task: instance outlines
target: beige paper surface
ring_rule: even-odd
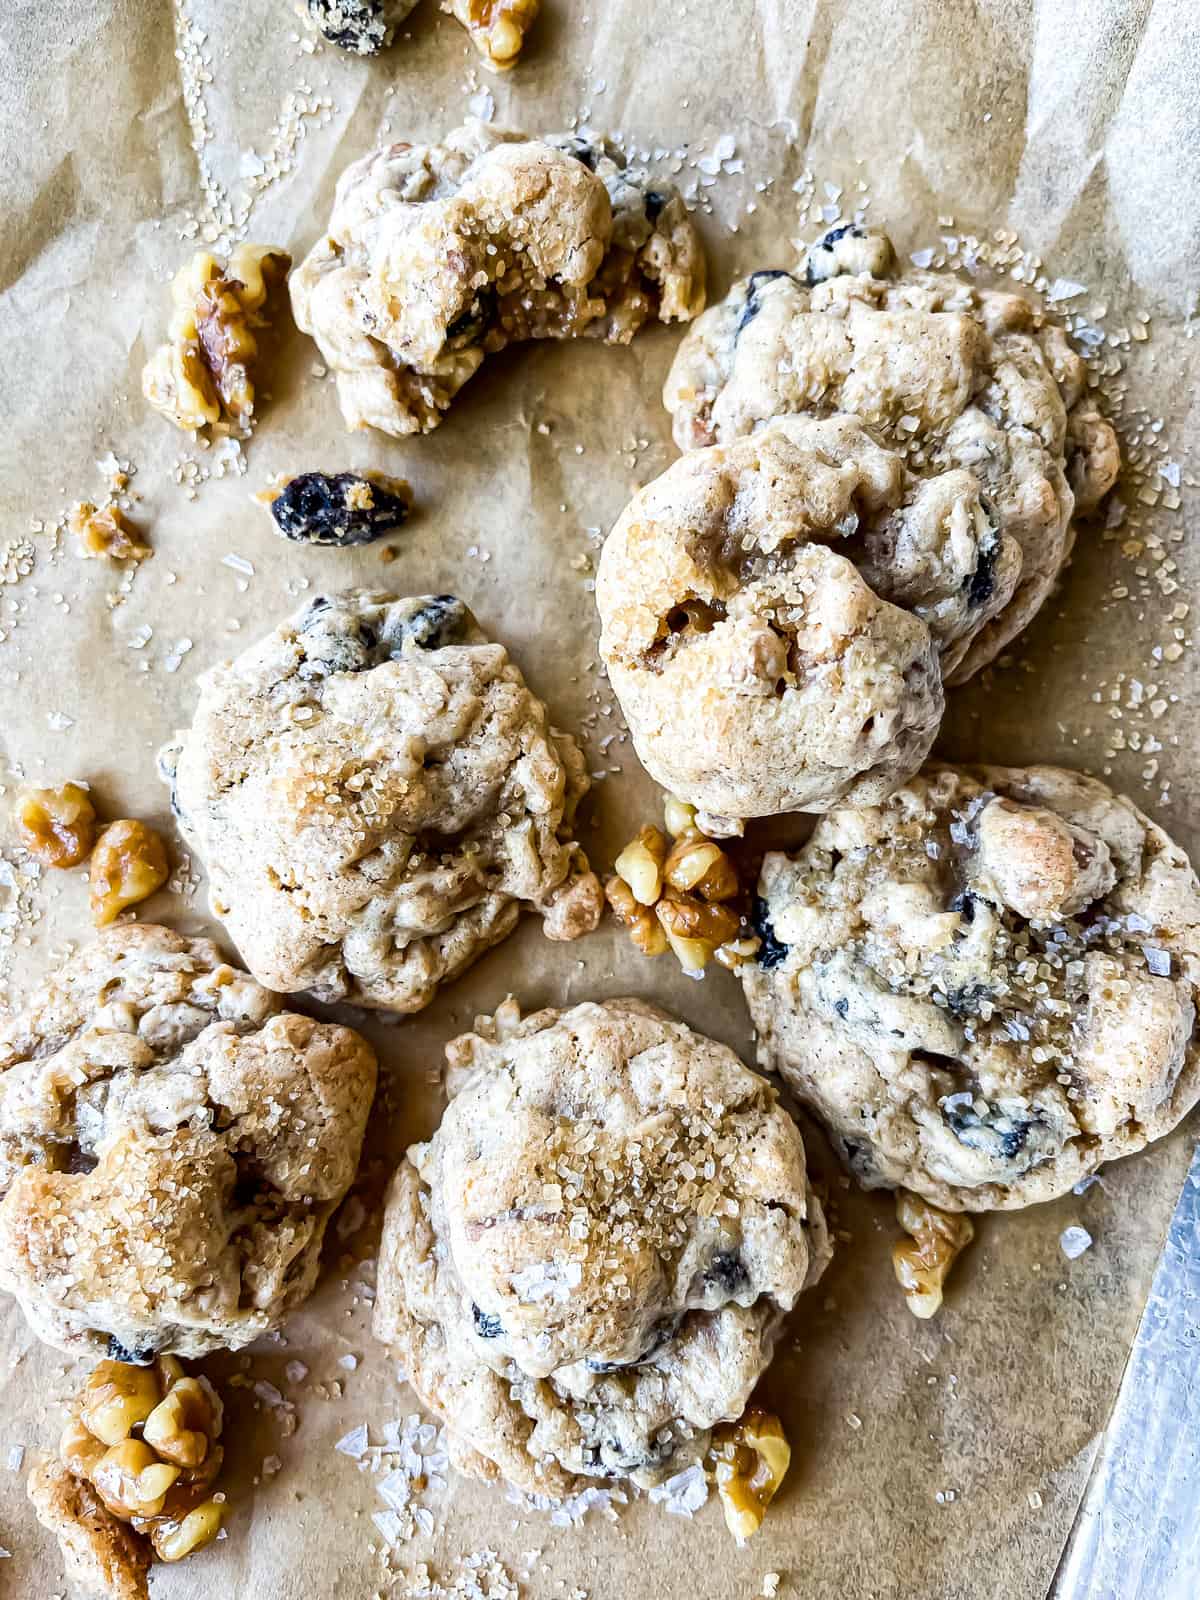
[[[716,298],[740,272],[789,262],[788,239],[820,229],[811,207],[867,208],[906,252],[1008,228],[1059,277],[1089,286],[1068,304],[1120,335],[1126,439],[1139,464],[1125,525],[1084,535],[1063,587],[1005,666],[953,695],[940,750],[951,757],[1074,763],[1107,773],[1191,847],[1200,843],[1186,605],[1200,559],[1181,534],[1194,502],[1200,338],[1189,339],[1200,279],[1200,51],[1187,0],[549,0],[523,64],[499,81],[479,71],[459,27],[422,0],[399,46],[374,63],[305,48],[287,0],[15,0],[0,19],[0,386],[6,423],[0,434],[0,782],[87,777],[107,814],[170,820],[153,768],[157,745],[190,714],[194,673],[247,644],[321,587],[382,583],[400,592],[457,591],[511,650],[563,725],[586,733],[592,767],[614,769],[589,800],[584,839],[600,866],[657,804],[626,743],[597,670],[587,556],[631,493],[674,456],[658,394],[677,336],[657,329],[630,349],[533,346],[492,359],[433,437],[402,442],[343,432],[331,382],[311,375],[316,351],[290,327],[244,476],[210,477],[189,500],[175,478],[212,462],[142,405],[139,369],[166,322],[166,280],[214,215],[249,216],[249,236],[303,251],[321,229],[337,172],[381,137],[436,138],[492,92],[498,120],[539,132],[590,121],[695,186]],[[795,1453],[786,1491],[750,1548],[735,1550],[714,1501],[690,1523],[644,1503],[567,1530],[458,1479],[435,1506],[436,1530],[394,1553],[392,1567],[454,1573],[457,1556],[490,1547],[531,1596],[755,1596],[772,1570],[784,1596],[1020,1600],[1045,1594],[1114,1393],[1191,1143],[1184,1132],[1061,1203],[984,1222],[939,1320],[917,1324],[890,1277],[891,1203],[844,1190],[815,1136],[813,1161],[829,1174],[842,1241],[831,1272],[799,1310],[765,1391],[785,1417]],[[296,1405],[296,1433],[251,1389],[231,1390],[230,1536],[203,1556],[154,1577],[159,1596],[356,1597],[389,1590],[377,1556],[375,1480],[332,1449],[341,1434],[414,1409],[367,1329],[371,1222],[351,1240],[331,1239],[326,1278],[280,1342],[213,1367],[277,1385]],[[360,1191],[369,1213],[400,1150],[435,1125],[440,1045],[512,989],[527,1007],[628,992],[651,997],[752,1057],[738,985],[722,971],[698,985],[606,930],[577,946],[553,946],[529,923],[417,1019],[369,1027],[385,1071]],[[0,1595],[48,1597],[64,1588],[56,1551],[32,1518],[8,1450],[52,1445],[70,1364],[34,1343],[14,1305],[0,1306],[0,1545]],[[276,471],[372,466],[409,477],[420,509],[386,567],[377,553],[309,550],[282,542],[248,495]],[[87,938],[84,885],[75,873],[26,884],[10,832],[0,831],[0,979],[11,1004],[67,945]],[[114,609],[120,576],[29,527],[104,489],[93,462],[110,450],[135,464],[140,517],[156,549]],[[201,887],[144,908],[185,931],[213,931]],[[1080,1261],[1064,1260],[1058,1234],[1078,1221],[1096,1240]],[[723,170],[697,168],[725,135]],[[230,553],[254,565],[249,578],[221,562]]]

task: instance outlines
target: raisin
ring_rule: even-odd
[[[835,1012],[843,1019],[847,1019],[849,1012],[849,1001],[845,998],[840,998],[835,1001],[834,1008]]]
[[[447,348],[460,350],[475,344],[483,336],[495,316],[497,297],[494,286],[486,285],[478,291],[468,308],[447,326],[445,343]]]
[[[758,314],[761,308],[758,291],[762,284],[782,278],[792,279],[792,275],[784,269],[764,269],[752,273],[747,280],[747,289],[746,298],[734,330],[735,341]]]
[[[377,474],[303,472],[287,481],[268,503],[279,532],[288,539],[318,545],[346,547],[365,544],[405,523],[411,504],[411,492],[406,482]]]
[[[1033,1124],[1033,1119],[1016,1119],[1003,1112],[988,1112],[983,1118],[973,1109],[947,1108],[942,1109],[945,1120],[961,1144],[995,1159],[1011,1160],[1019,1154],[1027,1143]]]
[[[566,136],[556,142],[565,153],[575,158],[591,171],[595,172],[602,152],[593,145],[576,136]]]
[[[298,630],[303,637],[306,658],[298,669],[299,676],[306,679],[365,671],[375,664],[373,657],[379,643],[374,629],[354,618],[335,614],[325,615],[314,602],[301,619]]]
[[[442,594],[414,599],[408,603],[411,608],[403,613],[396,622],[389,618],[387,644],[393,653],[398,653],[407,642],[421,649],[434,649],[460,641],[473,619],[470,609],[454,595]]]
[[[153,1344],[131,1346],[126,1346],[114,1336],[110,1335],[107,1346],[107,1358],[122,1363],[143,1366],[152,1364],[156,1357],[157,1351]]]
[[[756,959],[759,965],[769,971],[786,960],[789,947],[776,937],[768,913],[766,902],[762,897],[756,895],[753,900],[751,914],[751,924],[761,943]]]
[[[738,1253],[733,1250],[722,1250],[715,1253],[703,1276],[705,1285],[717,1288],[731,1297],[744,1289],[749,1284],[749,1274]]]
[[[812,258],[819,252],[829,252],[836,243],[848,236],[856,238],[863,237],[863,229],[855,224],[847,223],[831,229],[809,249],[809,259],[805,271],[805,282],[808,287],[812,287],[829,276],[829,271],[820,271]]]
[[[994,575],[999,553],[999,541],[993,537],[992,542],[980,550],[978,561],[974,571],[964,581],[968,605],[974,609],[981,606],[992,597],[995,589]]]
[[[648,190],[645,195],[645,214],[648,221],[652,223],[656,222],[662,211],[668,202],[668,197],[659,191]]]
[[[472,1303],[472,1312],[475,1330],[479,1338],[489,1340],[503,1336],[504,1330],[499,1316],[485,1313],[477,1304]]]
[[[364,55],[376,55],[391,43],[394,29],[388,20],[386,0],[306,0],[309,14],[322,35],[330,42],[349,52]]]

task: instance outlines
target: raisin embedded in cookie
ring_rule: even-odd
[[[751,437],[687,454],[637,494],[613,528],[601,555],[595,592],[602,624],[600,649],[642,762],[658,783],[698,809],[706,833],[735,833],[743,819],[798,810],[821,810],[845,800],[874,804],[915,771],[931,748],[944,706],[939,654],[953,656],[986,620],[991,600],[971,603],[971,579],[986,564],[1009,579],[1013,560],[983,510],[974,480],[959,470],[917,483],[898,454],[882,447],[850,416],[817,421],[794,417],[778,420]]]
[[[951,274],[898,269],[887,236],[845,224],[812,245],[794,271],[760,271],[734,285],[725,300],[704,314],[682,341],[663,392],[682,449],[737,440],[782,414],[854,413],[881,443],[905,453],[908,468],[921,480],[958,470],[972,475],[997,543],[1016,553],[1016,568],[1003,603],[944,669],[948,685],[964,681],[994,658],[1032,619],[1052,588],[1073,545],[1072,513],[1092,511],[1115,480],[1120,465],[1116,437],[1086,388],[1084,363],[1035,297],[978,287]],[[989,601],[998,581],[982,566],[971,579],[978,601]]]
[[[600,1479],[652,1484],[703,1457],[713,1424],[738,1417],[768,1362],[785,1313],[820,1275],[831,1255],[823,1215],[808,1183],[801,1135],[769,1086],[727,1049],[635,999],[538,1012],[522,1021],[513,1001],[447,1048],[449,1107],[430,1142],[412,1147],[391,1182],[381,1245],[374,1333],[398,1349],[409,1382],[446,1424],[452,1457],[460,1471],[561,1497]]]
[[[16,1297],[36,1334],[62,1350],[142,1363],[165,1351],[188,1356],[244,1345],[275,1327],[313,1288],[325,1226],[353,1179],[375,1084],[375,1055],[355,1032],[280,1010],[280,1000],[222,960],[215,946],[156,926],[131,924],[112,929],[64,966],[0,1032],[0,1287]]]
[[[437,145],[392,144],[349,166],[339,181],[328,231],[293,275],[290,283],[296,322],[315,338],[336,379],[341,408],[349,428],[373,427],[395,436],[431,430],[487,355],[520,340],[585,336],[626,344],[647,320],[688,321],[704,304],[704,255],[681,198],[670,186],[652,185],[644,170],[626,167],[612,148],[566,134],[537,138],[471,121]]]
[[[903,1186],[950,1210],[1009,1209],[1056,1197],[1110,1160],[1136,1151],[1170,1131],[1200,1097],[1196,1007],[1200,968],[1200,883],[1182,851],[1135,807],[1094,779],[1049,767],[1023,769],[930,767],[877,808],[841,808],[825,816],[799,854],[766,856],[759,888],[760,961],[740,969],[760,1043],[759,1056],[823,1120],[851,1171],[868,1187]]]
[[[181,828],[207,867],[213,911],[224,920],[252,973],[269,988],[407,1012],[426,1005],[438,988],[513,930],[523,902],[541,911],[547,936],[567,940],[594,928],[604,907],[601,888],[571,832],[576,806],[589,786],[583,756],[572,738],[555,730],[503,647],[486,639],[468,608],[451,594],[402,599],[374,591],[317,597],[257,645],[202,677],[195,719],[160,758]]]

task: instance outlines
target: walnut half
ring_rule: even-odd
[[[759,1407],[750,1407],[736,1423],[723,1425],[714,1431],[710,1452],[717,1486],[727,1525],[739,1544],[743,1544],[761,1527],[767,1508],[779,1489],[790,1463],[790,1447],[779,1418]]]
[[[264,311],[269,292],[284,280],[291,263],[289,253],[267,246],[244,244],[234,248],[224,269],[209,252],[199,252],[177,273],[172,285],[173,309],[166,342],[158,348],[143,370],[143,392],[152,406],[182,430],[195,431],[206,426],[226,425],[239,434],[248,433],[255,402],[253,371],[258,353],[256,332],[269,324]]]
[[[896,1195],[897,1220],[910,1238],[899,1241],[893,1248],[893,1267],[910,1310],[920,1319],[931,1319],[942,1306],[944,1283],[956,1258],[974,1237],[974,1227],[968,1215],[943,1211],[909,1191],[900,1188]]]
[[[40,1520],[57,1534],[69,1573],[83,1589],[119,1600],[146,1600],[146,1572],[154,1558],[173,1562],[217,1538],[225,1508],[224,1495],[212,1491],[224,1454],[219,1442],[224,1407],[206,1378],[187,1375],[177,1358],[161,1357],[150,1368],[102,1360],[84,1383],[60,1441],[58,1459],[40,1463],[30,1474],[27,1488]]]
[[[451,12],[467,31],[485,65],[497,71],[505,71],[514,67],[522,48],[525,36],[537,17],[540,0],[443,0],[442,9]]]

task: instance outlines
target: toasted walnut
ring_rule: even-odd
[[[144,1571],[154,1555],[164,1561],[176,1561],[217,1537],[225,1510],[224,1495],[211,1492],[224,1456],[219,1440],[223,1417],[222,1401],[205,1377],[188,1375],[176,1357],[161,1357],[147,1368],[114,1361],[101,1361],[86,1381],[60,1440],[57,1484],[71,1487],[70,1504],[90,1507],[91,1522],[82,1531],[75,1521],[56,1528],[66,1554],[69,1537],[92,1548],[103,1534],[103,1545],[123,1555],[123,1571]]]
[[[710,904],[695,897],[669,890],[655,906],[655,913],[663,927],[669,944],[686,972],[700,974],[715,954],[718,947],[737,937],[741,922],[736,912],[726,906]]]
[[[658,828],[646,825],[638,834],[618,855],[614,864],[616,872],[630,888],[635,899],[644,907],[652,907],[663,892],[663,870],[668,850],[668,841]]]
[[[291,260],[286,252],[265,246],[245,244],[234,249],[224,270],[210,253],[200,251],[177,273],[172,285],[173,310],[166,343],[159,347],[143,370],[143,391],[150,404],[177,426],[188,431],[224,423],[243,433],[248,430],[254,407],[253,367],[259,350],[255,331],[268,325],[263,311],[270,290],[285,279]]]
[[[680,891],[693,891],[707,902],[729,901],[739,893],[739,886],[735,870],[721,847],[693,828],[676,841],[665,863],[663,875],[669,886]]]
[[[524,38],[537,16],[540,0],[443,0],[442,9],[451,12],[465,28],[485,64],[496,71],[506,71],[514,66],[523,46]]]
[[[91,1434],[108,1446],[113,1446],[129,1437],[136,1425],[144,1423],[162,1400],[162,1386],[156,1368],[136,1366],[106,1359],[100,1362],[87,1379],[79,1400],[79,1421]]]
[[[222,1500],[210,1497],[178,1520],[163,1520],[150,1530],[150,1536],[156,1555],[165,1562],[175,1562],[212,1542],[218,1535],[225,1506]]]
[[[896,1195],[896,1215],[900,1225],[911,1238],[897,1242],[892,1253],[894,1271],[910,1310],[921,1319],[933,1318],[942,1304],[944,1283],[956,1258],[974,1237],[974,1225],[966,1214],[944,1212],[910,1191],[899,1189]]]
[[[220,1432],[221,1403],[211,1386],[204,1378],[186,1377],[176,1382],[144,1421],[143,1438],[165,1460],[183,1467],[196,1468],[205,1460],[211,1440]]]
[[[102,831],[93,850],[90,866],[90,904],[94,923],[99,926],[110,924],[123,909],[148,897],[165,883],[169,871],[166,849],[160,835],[137,819],[122,819],[111,824]]]
[[[605,895],[609,905],[618,921],[629,930],[631,940],[643,954],[654,957],[664,953],[668,947],[666,935],[651,909],[639,903],[628,884],[620,876],[612,876],[605,881]]]
[[[714,1431],[710,1454],[727,1525],[739,1544],[743,1544],[761,1527],[767,1508],[781,1485],[790,1463],[790,1447],[778,1417],[760,1408],[751,1407],[737,1423],[723,1425]]]
[[[129,560],[138,562],[152,555],[152,549],[140,537],[136,529],[129,523],[121,509],[114,502],[99,508],[94,503],[82,501],[72,507],[69,516],[70,529],[76,538],[81,555],[88,559],[106,557],[114,561]]]
[[[159,1460],[156,1454],[144,1441],[130,1437],[110,1447],[96,1464],[91,1473],[91,1482],[107,1508],[115,1515],[126,1518],[155,1516],[162,1510],[167,1492],[180,1475],[180,1467]]]
[[[78,785],[69,782],[58,788],[23,788],[18,793],[14,809],[14,819],[22,844],[44,867],[69,868],[82,862],[92,850],[95,837],[95,812],[87,792]]]

